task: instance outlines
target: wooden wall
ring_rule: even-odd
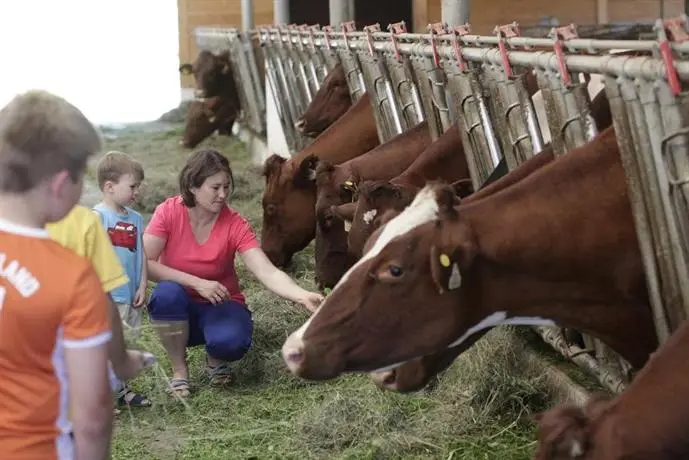
[[[661,1],[664,9],[663,17],[672,17],[681,14],[684,8],[684,0],[579,0],[574,1],[534,0],[504,0],[482,1],[472,0],[470,23],[474,32],[481,34],[490,34],[495,25],[508,23],[515,21],[525,25],[534,25],[549,17],[556,17],[562,26],[569,23],[588,24],[615,22],[640,22],[653,21],[661,16]],[[414,0],[414,32],[426,32],[427,24],[441,21],[441,0]]]

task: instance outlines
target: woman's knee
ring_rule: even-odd
[[[246,307],[234,302],[235,307],[224,309],[222,317],[208,318],[210,320],[204,324],[204,333],[207,352],[214,358],[226,361],[235,361],[241,359],[251,347],[253,331],[253,322],[251,314]]]
[[[188,293],[182,285],[178,283],[170,281],[160,281],[153,290],[148,306],[149,314],[152,320],[182,321],[189,319],[189,309],[190,297]]]

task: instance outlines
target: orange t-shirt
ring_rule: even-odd
[[[111,336],[107,305],[100,281],[89,262],[51,239],[45,230],[24,227],[0,219],[0,460],[49,459],[72,459],[73,448],[70,436],[71,426],[66,417],[68,404],[68,379],[64,358],[64,348],[83,348],[99,346],[109,341]]]

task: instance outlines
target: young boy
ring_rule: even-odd
[[[62,219],[78,201],[82,191],[84,171],[88,158],[102,149],[102,141],[96,129],[77,108],[61,98],[43,91],[29,91],[12,99],[0,112],[0,459],[7,460],[31,458],[52,459],[107,459],[112,423],[111,395],[108,380],[108,344],[111,334],[106,300],[99,279],[89,261],[51,240],[44,226]],[[73,408],[70,425],[65,416],[70,401]]]
[[[109,356],[114,372],[110,374],[111,385],[115,391],[119,391],[121,387],[120,379],[130,379],[135,377],[145,366],[153,361],[152,355],[134,350],[126,350],[122,324],[118,309],[111,297],[111,292],[121,286],[126,285],[129,281],[112,247],[108,236],[101,224],[99,217],[86,207],[77,205],[61,220],[55,223],[48,224],[46,228],[52,239],[90,261],[100,280],[102,288],[108,299],[112,332],[112,338],[110,342]]]
[[[103,201],[94,207],[94,211],[100,216],[101,222],[106,229],[112,244],[130,282],[110,291],[113,300],[117,306],[123,323],[132,337],[138,337],[142,316],[141,308],[145,305],[147,282],[147,265],[142,243],[142,235],[144,225],[142,215],[130,207],[137,197],[140,185],[144,178],[144,172],[140,163],[125,153],[112,151],[101,158],[97,165],[97,177],[99,187],[103,194]],[[151,406],[150,401],[143,395],[135,393],[122,381],[117,390],[118,404],[143,407]]]

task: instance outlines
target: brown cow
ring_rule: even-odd
[[[311,102],[305,111],[295,124],[295,128],[301,133],[306,136],[314,138],[318,136],[345,113],[352,106],[352,101],[343,68],[341,64],[337,64],[328,74]]]
[[[378,135],[369,96],[364,94],[347,112],[308,146],[288,161],[274,154],[266,160],[264,171],[266,185],[262,199],[263,210],[262,237],[262,248],[273,263],[281,267],[286,265],[294,254],[308,245],[315,235],[315,204],[316,200],[315,169],[317,159],[329,161],[334,164],[338,164],[365,153],[379,144]]]
[[[320,162],[316,169],[316,183],[317,189],[316,212],[316,280],[320,288],[332,288],[346,271],[356,261],[347,250],[347,233],[342,221],[334,218],[331,208],[338,205],[354,200],[355,191],[360,181],[371,179],[387,179],[395,176],[405,169],[431,142],[431,138],[427,122],[424,121],[364,154],[339,165],[334,165],[326,161]]]
[[[193,148],[218,129],[219,134],[231,135],[232,127],[239,114],[241,105],[229,53],[225,52],[219,55],[215,55],[205,50],[200,52],[193,65],[183,64],[179,71],[186,74],[193,73],[196,83],[195,95],[197,99],[190,104],[183,135],[180,144],[187,148]]]
[[[583,408],[566,405],[556,407],[536,417],[539,424],[539,444],[535,458],[539,460],[563,460],[567,459],[596,460],[676,460],[689,458],[689,360],[686,353],[689,348],[689,322],[685,321],[652,356],[626,391],[611,401],[608,396],[596,395]]]
[[[458,346],[477,331],[503,324],[548,325],[561,324],[599,337],[639,369],[657,345],[641,259],[616,137],[612,126],[587,144],[568,153],[502,191],[459,207],[451,187],[430,185],[420,191],[411,205],[372,235],[366,255],[348,271],[316,313],[284,342],[282,353],[292,373],[308,379],[328,379],[349,371],[369,372]]]
[[[187,117],[182,137],[180,144],[187,148],[193,148],[217,130],[221,133],[229,135],[231,132],[232,126],[237,116],[237,111],[233,104],[229,104],[222,96],[207,97],[203,100],[193,100],[189,106]]]
[[[425,184],[426,180],[442,180],[450,182],[469,177],[469,172],[462,142],[457,124],[453,124],[450,128],[424,150],[397,178],[402,177],[400,184],[406,186],[390,186],[386,183],[379,182],[374,185],[366,186],[362,185],[348,237],[348,247],[350,252],[358,257],[362,254],[363,246],[365,242],[379,224],[381,216],[389,209],[401,210],[410,203],[417,191]],[[375,191],[375,196],[368,198],[367,193]]]

